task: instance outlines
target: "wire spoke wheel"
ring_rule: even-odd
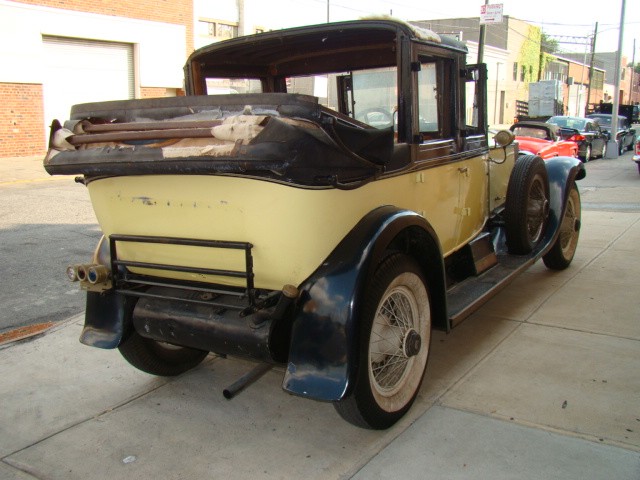
[[[428,291],[419,268],[413,260],[405,255],[395,254],[385,260],[376,271],[367,290],[363,308],[359,357],[360,359],[355,388],[346,398],[334,404],[339,414],[348,421],[358,426],[377,429],[388,428],[406,413],[415,399],[422,381],[428,357],[431,329],[431,317]]]
[[[581,224],[581,205],[579,191],[574,183],[569,192],[564,214],[559,229],[558,237],[549,252],[543,256],[543,261],[548,268],[558,270],[566,269],[571,263],[576,252]]]

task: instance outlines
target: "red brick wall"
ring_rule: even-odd
[[[36,84],[22,84],[0,83],[0,101],[2,101],[2,108],[0,108],[0,157],[12,157],[44,154],[46,148],[45,134],[43,130],[44,118],[44,112],[42,96],[43,92],[42,85]]]

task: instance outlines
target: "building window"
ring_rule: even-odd
[[[521,68],[520,80],[523,82],[525,81],[526,70],[526,66],[522,65]]]
[[[514,62],[513,67],[513,81],[517,81],[518,79],[518,63],[516,62]]]
[[[228,23],[211,20],[198,20],[198,34],[202,36],[215,38],[218,39],[228,39],[238,36],[238,29],[237,24]]]

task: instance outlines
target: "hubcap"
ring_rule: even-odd
[[[404,338],[404,352],[407,357],[412,357],[418,354],[420,350],[422,341],[420,335],[414,329],[410,329],[407,333]]]

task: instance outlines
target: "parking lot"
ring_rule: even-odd
[[[117,352],[88,348],[77,341],[84,320],[81,312],[61,320],[43,334],[0,346],[0,374],[3,380],[0,395],[0,479],[250,478],[259,479],[418,478],[639,479],[640,475],[640,313],[637,280],[640,275],[640,176],[629,151],[618,159],[588,162],[586,178],[579,183],[582,199],[582,229],[578,250],[571,268],[561,272],[548,271],[540,261],[450,334],[435,331],[427,374],[417,401],[407,416],[390,430],[379,432],[358,429],[341,420],[330,405],[286,395],[280,387],[283,371],[276,368],[231,401],[223,397],[222,390],[251,368],[250,362],[211,356],[201,366],[181,376],[169,379],[152,377],[130,367]],[[29,188],[34,185],[61,185],[60,178],[48,178],[34,166],[10,180],[11,165],[3,164],[2,193],[9,199],[19,194],[27,206],[36,190],[39,208],[45,208],[42,191]],[[65,215],[50,217],[48,236],[55,235],[56,224],[67,225],[70,217],[80,219],[71,230],[88,244],[94,241],[93,225],[86,213],[87,197],[78,184],[76,194],[58,198]],[[64,291],[70,290],[61,272],[43,282],[62,286],[48,294],[45,303],[68,304]],[[5,230],[20,232],[20,219],[6,220],[10,213],[3,212]],[[17,315],[3,304],[4,317]]]

